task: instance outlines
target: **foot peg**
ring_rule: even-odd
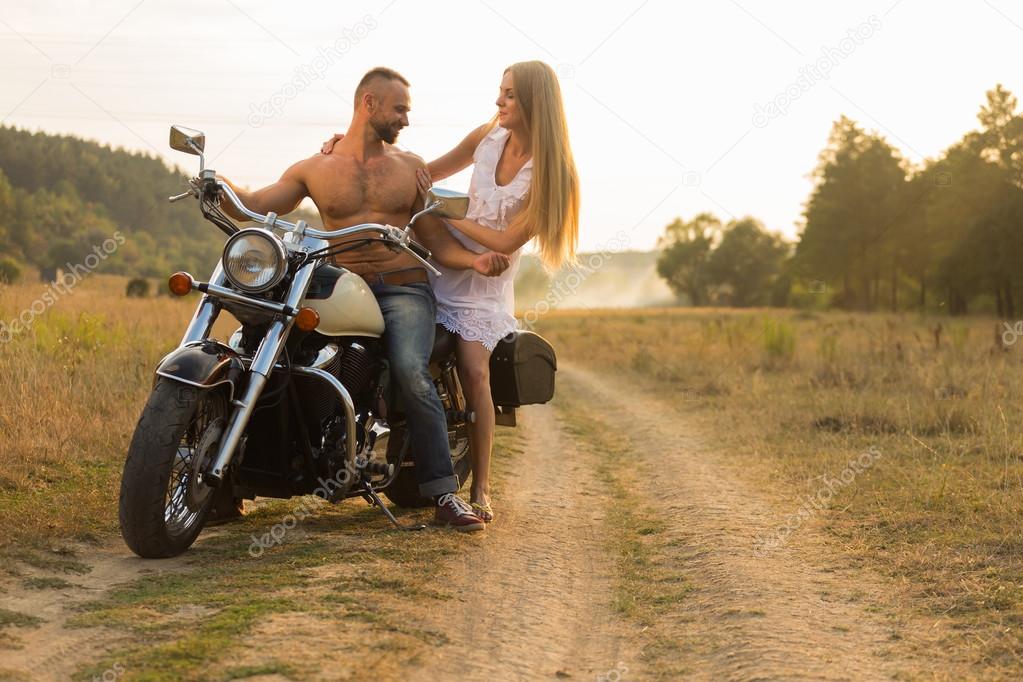
[[[462,422],[469,423],[475,423],[476,419],[476,413],[472,410],[450,410],[446,412],[448,424],[451,425]]]
[[[387,477],[390,477],[394,469],[394,465],[388,462],[374,461],[368,461],[362,467],[364,472],[370,475],[383,475]]]

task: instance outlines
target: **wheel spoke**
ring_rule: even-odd
[[[193,476],[192,467],[196,464],[197,450],[200,440],[205,432],[223,413],[223,406],[218,400],[202,399],[191,422],[183,435],[174,458],[169,478],[165,499],[165,522],[171,532],[178,533],[187,531],[198,517],[198,513],[188,507],[189,487],[197,484]]]

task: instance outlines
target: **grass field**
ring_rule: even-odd
[[[559,357],[608,373],[636,377],[704,424],[718,437],[715,445],[791,503],[792,517],[779,520],[779,534],[765,539],[767,545],[785,542],[804,520],[800,507],[821,518],[849,562],[868,565],[897,578],[906,588],[906,603],[934,617],[951,618],[977,662],[1019,666],[1023,613],[1023,345],[997,343],[1004,328],[997,320],[759,310],[664,310],[568,311],[547,315],[537,329],[559,349]]]
[[[926,614],[952,619],[979,661],[1018,667],[1023,613],[1023,536],[1019,519],[1023,506],[1023,346],[997,343],[1003,329],[996,320],[779,311],[653,309],[555,312],[543,317],[537,329],[554,343],[561,359],[611,376],[627,376],[675,404],[717,437],[716,445],[791,504],[792,520],[780,519],[778,535],[763,539],[768,550],[799,531],[801,506],[824,521],[843,557],[895,577],[905,585],[907,603]],[[35,317],[31,327],[0,345],[0,519],[0,551],[21,555],[65,541],[104,538],[116,534],[116,501],[122,461],[158,359],[177,343],[196,301],[124,298],[124,280],[96,275]],[[43,293],[43,284],[0,287],[0,320],[11,321]],[[221,338],[234,327],[226,319],[217,326]],[[873,453],[868,465],[852,466],[866,453]]]
[[[0,546],[58,538],[87,539],[116,531],[116,503],[120,471],[135,423],[149,391],[156,362],[177,344],[194,309],[196,299],[181,300],[168,297],[137,299],[124,297],[125,278],[93,275],[39,314],[24,316],[32,323],[17,333],[5,334],[0,350],[0,519],[6,529]],[[44,284],[36,283],[0,287],[0,321],[9,323],[33,305],[48,290]],[[217,322],[222,337],[231,326],[231,320]]]

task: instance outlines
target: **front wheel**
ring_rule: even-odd
[[[143,558],[165,558],[180,554],[192,544],[202,528],[214,498],[213,489],[202,483],[202,471],[216,453],[226,424],[228,405],[223,390],[204,390],[161,377],[156,383],[137,425],[128,453],[121,481],[119,513],[122,536],[130,549]]]
[[[382,492],[393,502],[399,506],[407,508],[417,508],[433,506],[433,500],[420,494],[414,466],[402,466],[394,481]],[[467,428],[461,423],[449,432],[449,444],[454,472],[459,489],[466,482],[471,468],[470,449]],[[391,431],[388,444],[388,462],[397,462],[401,447],[406,447],[407,432],[404,427],[398,426]],[[406,461],[414,461],[416,453],[409,451],[406,455]]]

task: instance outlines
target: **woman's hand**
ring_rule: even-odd
[[[428,191],[432,186],[432,179],[430,174],[428,168],[424,167],[417,170],[417,182],[419,193],[425,198]]]
[[[498,276],[506,270],[510,265],[510,259],[507,255],[491,251],[480,255],[473,263],[473,269],[486,276],[493,277]]]
[[[321,154],[328,155],[332,152],[334,145],[345,137],[345,135],[341,133],[335,133],[328,141],[324,142],[321,148]]]

